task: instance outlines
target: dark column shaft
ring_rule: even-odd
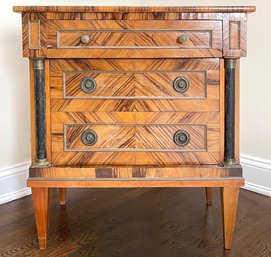
[[[235,75],[236,63],[236,59],[226,59],[225,62],[225,146],[224,161],[227,163],[234,163],[235,161]]]
[[[35,59],[34,61],[35,83],[35,93],[36,121],[36,160],[38,164],[47,164],[46,143],[46,132],[45,109],[45,81],[44,60],[42,59]]]

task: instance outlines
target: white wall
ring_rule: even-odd
[[[270,48],[271,42],[269,11],[271,7],[271,0],[258,1],[208,0],[204,1],[186,0],[182,1],[176,0],[136,0],[130,1],[118,0],[104,1],[98,0],[94,1],[74,0],[59,1],[47,0],[35,0],[16,1],[6,0],[0,3],[0,85],[1,89],[0,100],[0,189],[0,203],[8,199],[12,199],[16,197],[13,193],[18,190],[23,195],[30,192],[22,188],[22,182],[27,176],[27,170],[25,165],[29,163],[30,157],[29,83],[28,72],[28,60],[22,58],[21,43],[21,15],[12,12],[12,5],[139,5],[252,5],[256,5],[257,12],[249,15],[248,30],[248,57],[242,59],[241,64],[241,147],[242,159],[245,169],[245,173],[250,189],[271,195],[271,102],[269,98],[271,94],[271,83],[269,78],[271,54]],[[9,183],[20,180],[15,186]],[[261,178],[259,170],[265,174]],[[19,169],[21,174],[16,174]]]

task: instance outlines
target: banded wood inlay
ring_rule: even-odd
[[[40,21],[38,20],[32,20],[27,22],[29,22],[29,49],[40,49]]]
[[[246,14],[229,14],[226,19],[223,20],[223,30],[225,34],[224,33],[223,42],[223,52],[225,56],[232,57],[237,57],[246,56],[247,46],[247,18]]]
[[[36,58],[45,57],[47,52],[47,42],[46,36],[47,38],[46,25],[47,23],[46,18],[44,14],[36,13],[24,13],[22,16],[23,24],[22,28],[23,48],[23,56],[26,57],[31,57]]]
[[[242,176],[242,170],[239,165],[233,166],[235,167],[223,166],[218,167],[207,165],[193,165],[195,166],[169,167],[158,167],[152,166],[140,167],[126,167],[128,166],[112,167],[102,168],[98,166],[76,168],[74,167],[65,167],[40,168],[30,167],[30,177],[33,178],[110,178],[114,179],[118,178],[122,179],[143,178],[151,179],[149,178],[192,178],[195,174],[199,174],[199,177],[204,178],[217,178],[240,177]]]
[[[69,13],[65,12],[61,13],[47,12],[47,20],[214,20],[216,19],[223,20],[227,14],[221,13],[190,13],[184,12],[180,13],[176,12],[156,12],[141,12],[140,13],[134,12],[122,12],[114,13],[102,12],[80,13],[79,12],[73,13]]]
[[[44,12],[48,13],[52,12],[61,13],[91,13],[95,12],[114,13],[124,12],[131,13],[136,13],[161,12],[170,13],[174,12],[187,13],[213,13],[217,14],[222,13],[246,13],[255,12],[256,8],[255,6],[14,6],[13,9],[14,12]]]

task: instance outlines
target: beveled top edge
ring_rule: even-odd
[[[257,11],[255,6],[14,6],[13,9],[14,12],[175,12],[196,13],[249,13]]]

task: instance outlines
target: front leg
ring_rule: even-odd
[[[66,203],[66,197],[67,189],[65,188],[60,188],[58,189],[59,193],[59,204],[61,205],[65,205]]]
[[[39,246],[40,249],[46,249],[47,243],[47,239],[49,224],[48,222],[49,218],[50,197],[50,189],[48,188],[32,188],[32,194],[34,209],[36,224]]]
[[[222,190],[221,191],[222,212],[223,220],[224,242],[224,248],[227,249],[231,249],[232,244],[233,234],[234,231],[236,214],[238,202],[239,192],[240,188],[238,187],[224,187],[220,189]]]

